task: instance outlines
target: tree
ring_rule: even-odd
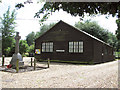
[[[84,17],[85,13],[88,13],[89,15],[104,14],[112,14],[112,16],[113,16],[117,15],[119,19],[120,17],[120,2],[46,2],[43,7],[43,8],[38,11],[35,15],[35,17],[40,18],[40,14],[41,14],[45,13],[43,17],[41,18],[41,22],[45,21],[47,19],[48,15],[49,15],[53,12],[58,11],[56,10],[60,11],[58,10],[63,9],[63,11],[67,11],[65,12],[69,13],[74,16],[78,16],[76,15]]]
[[[98,38],[104,41],[105,42],[107,42],[108,38],[108,31],[99,26],[96,22],[92,21],[94,22],[92,22],[88,20],[83,23],[81,22],[76,23],[75,26],[76,27],[79,29],[80,29]]]
[[[116,16],[117,16],[119,21],[120,16],[120,1],[118,2],[46,2],[42,8],[36,13],[35,12],[35,17],[40,18],[41,18],[40,21],[43,22],[48,19],[49,15],[58,10],[59,11],[60,9],[64,9],[62,10],[65,11],[68,13],[69,13],[74,16],[78,16],[76,15],[84,17],[85,13],[88,13],[89,15],[104,14],[110,15],[110,13],[113,17]],[[25,4],[21,3],[19,4],[17,4],[16,7],[19,8],[24,7]],[[44,14],[42,18],[39,16],[42,14]],[[117,36],[118,37],[119,37],[118,33]],[[118,30],[117,33],[119,32]]]
[[[46,25],[48,24],[43,24],[45,25],[41,26],[40,31],[36,33],[35,38],[37,38],[41,35],[47,31],[55,25],[55,23],[49,23],[51,24]]]
[[[26,40],[20,40],[19,46],[20,50],[20,52],[23,56],[26,52],[28,52],[29,47]]]
[[[34,15],[39,18],[40,18],[40,14],[43,13],[45,13],[43,17],[44,19],[48,19],[45,17],[47,16],[53,12],[58,11],[56,10],[60,11],[58,10],[63,9],[63,11],[67,11],[66,12],[71,14],[71,15],[75,16],[79,15],[80,16],[84,16],[85,13],[89,13],[89,15],[98,14],[112,14],[113,16],[117,15],[119,19],[120,15],[120,2],[46,2],[43,7],[44,8],[42,8]],[[15,7],[19,8],[24,7],[25,3],[20,3],[15,6]]]
[[[120,19],[116,20],[116,22],[118,27],[116,31],[116,35],[118,40],[118,46],[117,51],[120,51]]]
[[[96,37],[105,42],[110,44],[111,45],[116,48],[117,44],[116,46],[117,40],[118,39],[114,36],[116,35],[114,35],[110,32],[109,32],[98,25],[97,22],[88,20],[86,21],[83,23],[84,22],[79,22],[75,24],[75,28],[76,26],[77,28],[86,32]]]
[[[116,31],[116,34],[119,41],[120,39],[120,19],[116,20],[116,22],[118,27]]]
[[[0,29],[0,57],[2,54],[2,31]]]
[[[15,30],[15,26],[16,22],[15,24],[16,14],[14,9],[10,14],[10,8],[7,9],[9,10],[5,11],[7,12],[3,14],[3,18],[0,18],[1,22],[1,27],[0,28],[2,32],[2,54],[9,56],[9,55],[11,51],[12,47],[14,47],[15,42],[14,37]]]
[[[43,17],[41,18],[41,22],[45,21],[51,13],[56,11],[62,9],[68,13],[69,13],[74,16],[78,16],[76,15],[84,17],[85,13],[88,13],[90,15],[102,14],[106,14],[110,15],[110,13],[113,17],[116,16],[118,17],[118,20],[116,22],[118,26],[118,30],[116,32],[118,40],[120,40],[120,18],[119,20],[120,16],[120,2],[96,2],[98,3],[94,2],[78,2],[80,3],[76,2],[46,2],[43,7],[43,8],[38,11],[35,15],[35,17],[40,18],[40,14],[41,14],[45,13]],[[120,48],[120,43],[118,43],[118,48]]]
[[[48,24],[43,24],[45,25],[41,26],[40,31],[35,34],[35,32],[33,32],[29,33],[26,37],[26,40],[29,46],[28,52],[30,53],[34,53],[34,40],[44,33],[48,30],[53,26],[55,25],[55,23],[51,23],[51,24],[46,25]]]
[[[109,45],[113,46],[116,51],[118,48],[118,41],[116,35],[112,35],[114,34],[110,32],[108,32],[108,37],[109,37],[107,41],[108,44],[109,42]]]
[[[30,53],[34,53],[34,44],[33,44],[29,46],[28,52]]]
[[[35,37],[35,33],[33,32],[29,33],[26,37],[26,40],[29,46],[33,44],[34,42]]]

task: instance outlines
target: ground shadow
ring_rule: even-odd
[[[55,64],[59,65],[57,64],[61,65],[59,64],[65,64],[78,65],[95,65],[107,63],[114,61],[116,60],[107,61],[103,62],[96,62],[98,63],[93,62],[89,61],[91,62],[86,62],[74,61],[70,61],[64,60],[66,61],[60,60],[50,60],[50,63]],[[45,62],[43,63],[47,63],[47,60],[37,60],[38,63]]]
[[[28,72],[32,71],[42,70],[49,68],[47,67],[36,66],[36,69],[34,70],[34,67],[32,66],[24,66],[19,68],[19,72],[18,73]],[[12,73],[16,73],[16,69],[14,68],[7,68],[7,66],[0,66],[0,71]]]

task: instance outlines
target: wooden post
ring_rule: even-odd
[[[50,59],[48,57],[48,69],[50,64]]]
[[[36,70],[36,59],[34,59],[34,70]]]
[[[31,68],[33,66],[32,63],[33,58],[31,58]]]
[[[4,62],[5,56],[4,54],[2,57],[2,66],[4,66]]]
[[[18,74],[19,70],[19,59],[17,59],[16,64],[16,71]]]

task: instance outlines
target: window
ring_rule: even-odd
[[[45,43],[42,43],[42,52],[45,52]]]
[[[74,52],[77,52],[78,54],[78,42],[74,42]]]
[[[45,42],[47,43],[42,43],[42,52],[53,52],[53,42]]]
[[[69,42],[69,52],[73,52],[73,42]]]
[[[77,41],[75,42],[69,42],[69,52],[72,53],[83,53],[83,41],[78,41],[80,42]]]
[[[79,42],[79,52],[83,52],[83,42]]]

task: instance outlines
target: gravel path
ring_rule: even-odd
[[[50,64],[50,68],[46,69],[44,69],[37,71],[33,71],[21,73],[14,73],[4,72],[0,72],[2,75],[2,88],[118,88],[118,61],[112,61],[114,62],[103,63],[105,64],[89,65],[76,65],[70,64],[52,63]],[[30,58],[24,58],[24,60],[30,60]],[[46,64],[40,64],[38,65],[45,66],[46,66]]]

